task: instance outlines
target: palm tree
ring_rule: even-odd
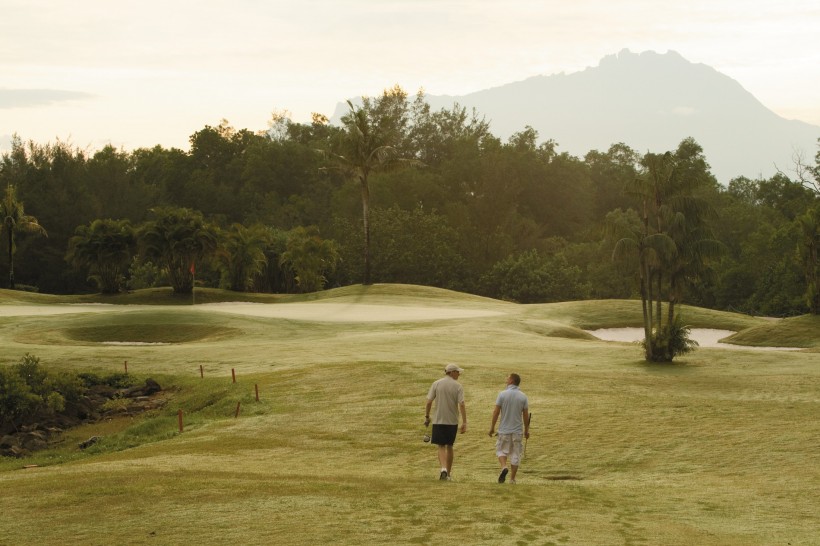
[[[97,219],[87,226],[80,226],[75,230],[75,234],[69,241],[69,247],[66,258],[75,267],[88,269],[90,279],[94,280],[103,294],[115,294],[121,291],[124,283],[124,275],[130,265],[135,245],[135,235],[131,224],[126,220]]]
[[[217,247],[217,236],[215,228],[204,221],[201,213],[184,208],[158,208],[151,211],[157,219],[148,222],[142,226],[138,237],[143,256],[162,266],[167,272],[175,294],[191,294],[193,290],[194,271],[196,262],[211,256]]]
[[[636,199],[639,219],[632,222],[632,229],[616,242],[613,258],[620,259],[630,255],[636,258],[644,321],[644,343],[646,361],[671,361],[675,355],[673,349],[687,346],[671,339],[672,334],[685,336],[686,328],[681,326],[675,316],[675,307],[682,299],[686,285],[700,279],[709,272],[709,260],[722,253],[722,245],[712,238],[705,221],[711,211],[705,201],[693,195],[693,190],[708,182],[707,166],[703,160],[700,146],[691,139],[685,139],[674,153],[655,154],[647,153],[642,159],[643,173],[628,186],[626,193]],[[665,299],[668,305],[666,325],[663,321],[662,304]]]
[[[47,236],[46,230],[39,224],[36,218],[25,214],[23,203],[16,198],[16,194],[15,187],[10,184],[6,188],[4,197],[0,203],[0,218],[2,218],[2,225],[0,225],[0,232],[5,232],[8,246],[9,274],[9,289],[15,289],[14,268],[14,255],[16,250],[15,239],[16,233],[21,232],[40,234]]]
[[[230,230],[223,234],[219,247],[216,252],[216,259],[225,276],[230,290],[243,292],[253,287],[253,279],[259,275],[268,264],[266,252],[272,237],[270,231],[259,223],[249,228],[237,223],[232,225]]]
[[[280,265],[289,266],[295,273],[299,291],[304,293],[322,290],[326,281],[324,273],[334,271],[339,259],[338,250],[335,243],[331,240],[322,239],[316,226],[303,227],[299,226],[288,233],[287,248],[280,258]]]
[[[371,284],[370,237],[370,194],[369,177],[375,171],[397,165],[423,165],[419,160],[398,157],[397,145],[402,133],[404,122],[402,105],[406,98],[406,94],[398,88],[386,91],[380,99],[372,106],[367,100],[362,108],[357,108],[348,100],[349,111],[341,119],[343,126],[342,139],[339,145],[340,153],[324,152],[333,162],[333,168],[358,181],[361,191],[364,239],[364,267],[363,284],[367,285]]]

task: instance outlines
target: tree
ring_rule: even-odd
[[[223,278],[230,290],[243,292],[254,288],[253,281],[264,269],[268,262],[265,251],[270,241],[270,231],[262,225],[257,224],[249,228],[239,224],[233,224],[230,230],[222,232],[219,245],[215,256],[221,270]]]
[[[810,313],[816,315],[820,314],[820,200],[814,207],[796,219],[797,224],[801,238],[798,248],[798,252],[805,269],[806,287],[806,300]]]
[[[606,154],[595,150],[591,151],[586,154],[584,159],[589,168],[590,176],[594,193],[594,214],[596,218],[600,218],[610,211],[620,208],[624,209],[629,207],[629,200],[623,191],[625,186],[637,177],[640,155],[623,143],[619,143],[611,145]]]
[[[406,283],[454,289],[461,288],[458,284],[464,273],[464,260],[458,251],[459,241],[458,234],[448,223],[446,219],[435,211],[428,211],[420,205],[409,211],[395,206],[387,209],[375,206],[371,211],[371,222],[373,229],[373,244],[380,250],[372,259],[372,277],[375,282],[396,283]],[[344,285],[358,278],[362,260],[360,229],[353,223],[344,218],[337,218],[333,237],[340,245],[341,260],[334,279]]]
[[[339,258],[338,251],[334,242],[320,238],[318,228],[311,226],[306,228],[298,227],[290,231],[288,235],[286,251],[281,255],[280,264],[290,266],[295,273],[300,292],[306,293],[318,291],[323,288],[326,281],[325,273],[332,272],[335,268]]]
[[[551,256],[542,254],[534,249],[515,256],[510,256],[496,264],[482,279],[487,295],[520,303],[542,303],[583,299],[585,290],[579,283],[581,272],[577,266],[570,266],[562,253]]]
[[[14,268],[14,260],[16,236],[18,232],[39,234],[47,236],[46,230],[39,224],[36,218],[25,214],[23,203],[16,198],[15,186],[9,184],[6,188],[4,197],[0,203],[0,218],[3,222],[0,226],[0,232],[5,234],[8,247],[9,273],[9,289],[15,289]]]
[[[407,164],[420,165],[418,160],[398,157],[397,149],[407,123],[406,114],[407,109],[406,100],[407,94],[398,87],[385,91],[380,98],[372,102],[365,97],[362,108],[357,108],[348,100],[349,111],[341,119],[343,126],[342,138],[337,147],[337,151],[325,152],[331,160],[334,168],[338,169],[358,182],[361,194],[363,230],[364,235],[363,284],[367,285],[371,284],[370,186],[369,181],[372,172],[399,164]]]
[[[66,260],[75,267],[87,269],[89,278],[94,281],[103,294],[114,294],[120,292],[124,286],[126,273],[132,260],[136,244],[135,232],[128,220],[94,220],[88,226],[79,226],[70,240]]]
[[[628,233],[616,242],[613,256],[617,259],[631,258],[637,265],[643,315],[645,356],[648,361],[671,361],[674,356],[691,348],[684,338],[689,330],[676,319],[675,307],[682,299],[686,285],[700,281],[709,270],[709,260],[719,255],[722,246],[711,237],[706,221],[711,209],[705,200],[696,195],[696,191],[713,183],[699,145],[693,139],[684,139],[675,152],[660,154],[647,153],[641,160],[643,170],[627,190],[637,201],[639,222],[615,222],[611,227],[611,233]],[[667,303],[667,321],[663,322],[662,303],[665,299]]]
[[[211,257],[217,247],[217,232],[213,226],[205,222],[200,212],[184,208],[161,207],[151,211],[155,218],[145,223],[138,231],[138,240],[143,256],[164,268],[168,275],[175,294],[191,294],[193,290],[193,281],[196,263]]]

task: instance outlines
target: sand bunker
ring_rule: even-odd
[[[322,303],[265,304],[255,303],[220,303],[197,305],[196,309],[203,311],[211,311],[270,318],[277,318],[307,321],[336,322],[394,322],[436,320],[497,316],[504,313],[492,311],[457,308],[398,306],[361,304]]]
[[[455,319],[485,317],[502,315],[502,312],[471,309],[419,306],[401,306],[312,302],[308,303],[280,303],[272,304],[237,302],[226,302],[194,305],[185,309],[202,312],[217,312],[260,317],[323,322],[399,322]],[[117,305],[107,304],[69,304],[64,305],[0,305],[0,316],[39,316],[84,313],[96,313],[118,311],[176,309],[181,309],[176,306]]]
[[[690,329],[690,338],[698,342],[700,347],[706,347],[732,349],[755,350],[777,350],[794,351],[801,350],[800,348],[782,347],[757,347],[733,344],[720,342],[720,340],[729,336],[737,332],[728,330],[695,328]],[[644,332],[642,328],[611,328],[607,329],[590,330],[589,333],[602,340],[608,341],[631,342],[638,342],[643,340]]]
[[[108,312],[115,310],[119,307],[111,304],[56,304],[54,305],[0,305],[0,316],[4,317],[19,316],[41,316],[84,313]],[[147,306],[129,306],[129,308],[147,308]]]

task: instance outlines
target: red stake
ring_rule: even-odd
[[[233,383],[236,383],[236,378],[235,369],[232,368],[232,377]]]
[[[238,418],[238,416],[240,412],[240,408],[241,402],[238,402],[237,405],[235,414],[235,418]]]
[[[201,365],[198,367],[200,368],[200,372],[201,378],[204,378],[204,373],[203,366]]]
[[[127,361],[128,360],[124,361],[124,364],[125,374],[128,374],[128,368]]]

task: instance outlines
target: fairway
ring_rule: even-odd
[[[141,379],[153,377],[166,389],[167,406],[153,413],[107,420],[66,432],[62,442],[27,459],[0,459],[0,544],[342,544],[725,545],[820,544],[820,468],[817,451],[820,430],[820,323],[813,316],[777,322],[683,306],[683,316],[693,327],[731,330],[748,345],[803,347],[795,351],[763,351],[704,347],[669,364],[647,365],[637,344],[597,340],[585,330],[639,326],[641,302],[623,300],[523,305],[412,285],[351,286],[318,294],[230,302],[230,293],[202,292],[201,305],[128,302],[134,305],[95,304],[78,298],[24,297],[0,289],[0,365],[9,366],[30,352],[52,369],[109,373],[124,371]],[[469,427],[456,441],[452,483],[439,481],[435,448],[422,442],[425,394],[449,361],[462,366]],[[517,484],[498,484],[493,440],[487,436],[494,402],[509,372],[519,372],[534,418]],[[76,444],[96,434],[103,440],[84,452]],[[184,412],[184,431],[178,429],[178,410]]]

